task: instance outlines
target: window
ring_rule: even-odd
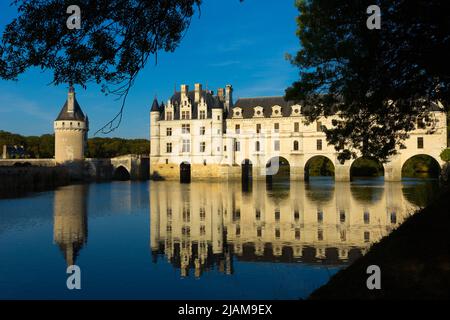
[[[173,117],[172,112],[166,112],[166,120],[173,120]]]
[[[366,242],[370,242],[370,232],[366,231],[364,233],[364,241]]]
[[[274,151],[280,151],[280,142],[281,141],[278,140],[274,141]]]
[[[317,150],[322,150],[322,140],[320,139],[319,138],[316,142],[317,146]]]
[[[258,153],[260,150],[260,142],[258,141],[256,141],[255,145],[255,149]]]
[[[257,134],[261,133],[261,124],[257,124],[256,127],[256,132]]]
[[[188,124],[182,124],[182,134],[189,134],[190,132],[190,125]]]
[[[279,132],[279,123],[274,123],[274,132],[277,133]]]
[[[221,130],[219,128],[217,131],[218,136],[219,135],[221,134]]]
[[[166,153],[172,153],[172,143],[167,143],[166,146]]]
[[[190,112],[188,111],[182,111],[181,118],[183,120],[191,119],[190,118]]]
[[[221,118],[219,114],[217,117],[218,122],[219,121],[220,121]]]
[[[340,231],[340,237],[341,241],[346,241],[346,230],[344,229]]]
[[[419,149],[423,149],[424,147],[424,138],[422,137],[418,137],[417,140],[417,148]]]
[[[183,140],[182,143],[182,152],[190,152],[190,140]]]
[[[300,217],[299,211],[295,211],[294,213],[294,217],[295,221],[298,221]]]
[[[420,129],[425,129],[425,123],[423,118],[421,117],[420,116],[417,120],[417,128]]]
[[[275,235],[276,239],[279,239],[280,237],[280,230],[278,227],[275,231]]]
[[[345,212],[346,211],[342,210],[340,212],[340,223],[345,223],[346,217]]]
[[[203,126],[201,127],[200,128],[200,135],[205,135],[205,127]]]
[[[262,229],[263,228],[259,227],[257,229],[257,237],[262,237]]]
[[[241,142],[237,141],[235,143],[235,151],[238,152],[240,151],[240,143]]]
[[[204,208],[200,208],[200,220],[203,221],[204,221],[206,216],[206,212]]]
[[[319,132],[323,131],[322,124],[322,122],[318,121],[317,120],[316,127],[316,131]]]
[[[172,128],[166,128],[166,135],[168,136],[172,136]]]
[[[204,110],[200,110],[199,114],[199,118],[202,119],[206,119],[206,111]]]
[[[323,240],[323,230],[318,230],[318,240],[321,241]]]
[[[256,220],[260,220],[261,218],[261,214],[260,210],[256,209],[255,215],[256,219]]]
[[[280,212],[278,208],[275,212],[275,220],[278,221],[280,220]]]
[[[390,218],[391,224],[396,224],[397,220],[396,218],[396,214],[397,213],[393,212],[390,214]]]
[[[297,228],[295,230],[295,238],[296,240],[300,240],[300,230],[301,229]]]
[[[293,143],[293,149],[294,151],[298,151],[299,149],[299,144],[297,140],[296,139]]]
[[[299,132],[299,122],[295,122],[294,125],[294,132]]]
[[[364,222],[365,224],[369,224],[370,222],[370,213],[367,211],[365,211],[363,216]]]
[[[201,153],[205,152],[206,148],[206,143],[204,142],[200,142],[200,151]]]
[[[236,134],[240,134],[240,125],[238,124],[236,125],[235,126],[235,132]]]
[[[317,221],[320,223],[324,222],[323,221],[323,212],[320,210],[318,210],[317,215]]]

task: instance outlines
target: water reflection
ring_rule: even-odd
[[[66,262],[68,266],[75,264],[79,253],[86,243],[88,234],[87,213],[87,201],[88,185],[75,185],[73,186],[59,189],[55,191],[54,200],[54,218],[53,231],[54,241],[58,246],[63,254]]]
[[[347,264],[365,252],[370,245],[386,235],[403,221],[419,204],[411,201],[418,189],[427,191],[427,184],[419,184],[385,183],[381,180],[358,181],[351,183],[334,183],[331,179],[321,178],[308,183],[296,182],[273,184],[270,189],[263,183],[254,183],[251,188],[244,188],[238,183],[204,183],[198,182],[187,185],[168,182],[152,182],[150,190],[151,248],[155,264],[160,259],[166,259],[185,276],[193,273],[197,278],[204,272],[215,268],[220,271],[229,274],[233,273],[233,260],[257,262],[317,263],[335,265]]]

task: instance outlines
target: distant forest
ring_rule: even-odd
[[[133,139],[111,138],[92,138],[88,140],[88,144],[86,152],[86,157],[91,158],[108,158],[128,154],[149,154],[149,140],[145,139]],[[39,136],[24,136],[0,130],[0,155],[2,151],[3,145],[13,145],[24,146],[28,158],[54,158],[54,134],[46,134]]]

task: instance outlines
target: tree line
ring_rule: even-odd
[[[100,138],[99,137],[88,139],[87,146],[86,157],[93,158],[108,158],[128,154],[149,154],[149,140],[145,139],[104,138]],[[26,152],[26,157],[31,158],[53,158],[55,145],[54,134],[46,134],[39,136],[22,136],[22,135],[0,130],[0,147],[3,148],[3,145],[14,146],[23,146]]]

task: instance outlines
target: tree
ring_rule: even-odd
[[[122,118],[122,113],[127,95],[140,70],[144,67],[151,55],[156,55],[159,50],[174,51],[182,39],[184,31],[188,28],[196,6],[200,6],[202,0],[79,0],[75,1],[57,0],[12,0],[18,9],[19,16],[6,26],[0,43],[0,79],[14,80],[32,66],[53,71],[53,84],[78,84],[84,87],[91,82],[102,84],[102,92],[115,94],[123,100],[120,111],[114,119],[100,130],[109,132],[118,127]],[[81,29],[69,29],[66,24],[69,16],[66,9],[71,5],[77,5],[81,10]]]
[[[426,119],[433,129],[432,117],[428,117],[428,109],[424,107],[439,100],[447,110],[450,94],[450,66],[447,62],[450,52],[450,22],[445,0],[396,0],[392,1],[370,0],[331,1],[327,0],[301,0],[296,2],[299,10],[297,34],[300,38],[301,48],[295,56],[291,58],[292,63],[300,68],[300,79],[286,90],[286,99],[294,100],[313,107],[305,108],[307,120],[312,121],[321,116],[339,115],[332,127],[325,130],[328,142],[334,145],[342,162],[358,153],[385,161],[392,155],[396,153],[396,149],[415,127],[418,117]],[[365,12],[370,5],[378,5],[381,10],[381,29],[369,30],[365,22],[370,16]]]

